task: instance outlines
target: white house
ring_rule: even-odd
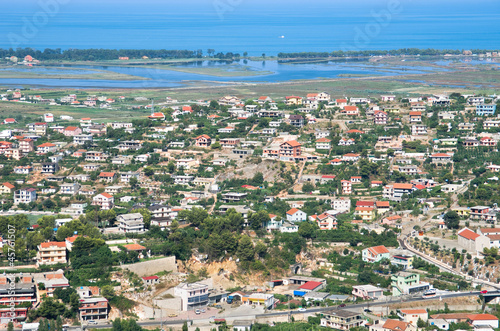
[[[307,219],[307,214],[304,212],[296,208],[293,208],[288,211],[287,210],[286,217],[287,221],[292,222],[292,223],[297,222],[306,221]]]

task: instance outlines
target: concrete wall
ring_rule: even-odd
[[[149,276],[162,271],[170,271],[177,272],[177,268],[175,256],[172,256],[163,258],[149,261],[139,262],[134,264],[122,265],[121,268],[123,269],[127,269],[135,273],[140,277],[145,276]]]

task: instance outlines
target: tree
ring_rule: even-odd
[[[132,190],[136,187],[138,183],[138,179],[135,177],[131,177],[129,181],[130,186]]]
[[[444,222],[448,229],[458,229],[459,227],[460,221],[460,217],[457,212],[453,211],[448,211],[444,216]]]
[[[306,193],[314,191],[315,187],[314,185],[308,182],[304,184],[303,183],[302,192]]]
[[[317,227],[316,224],[314,224],[310,222],[301,222],[299,226],[298,233],[301,236],[305,238],[311,238],[313,237]]]
[[[240,240],[238,244],[238,249],[237,254],[241,261],[251,261],[254,259],[255,251],[252,241],[250,237],[245,235]]]
[[[255,230],[257,230],[263,226],[270,221],[269,215],[267,211],[263,210],[260,211],[255,213],[251,213],[248,217],[248,221],[251,228]]]
[[[7,331],[14,331],[14,326],[12,322],[13,321],[9,321],[7,327]]]

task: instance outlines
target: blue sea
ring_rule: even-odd
[[[282,52],[389,49],[408,48],[467,49],[500,49],[500,0],[455,1],[443,0],[366,0],[362,1],[318,0],[301,1],[295,0],[186,0],[182,1],[160,0],[133,1],[129,0],[19,0],[8,6],[3,6],[0,23],[0,48],[32,47],[37,49],[54,48],[84,48],[177,49],[202,50],[206,54],[208,49],[225,52],[247,52],[251,55],[275,55]]]

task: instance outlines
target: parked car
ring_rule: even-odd
[[[175,313],[172,313],[167,316],[169,317],[175,317],[179,316]]]
[[[96,325],[97,323],[98,322],[94,320],[90,320],[89,319],[88,324]]]
[[[196,313],[197,315],[202,313],[201,312],[199,309],[196,309],[195,311],[195,315]]]
[[[301,312],[306,312],[306,308],[299,308],[298,311]]]

